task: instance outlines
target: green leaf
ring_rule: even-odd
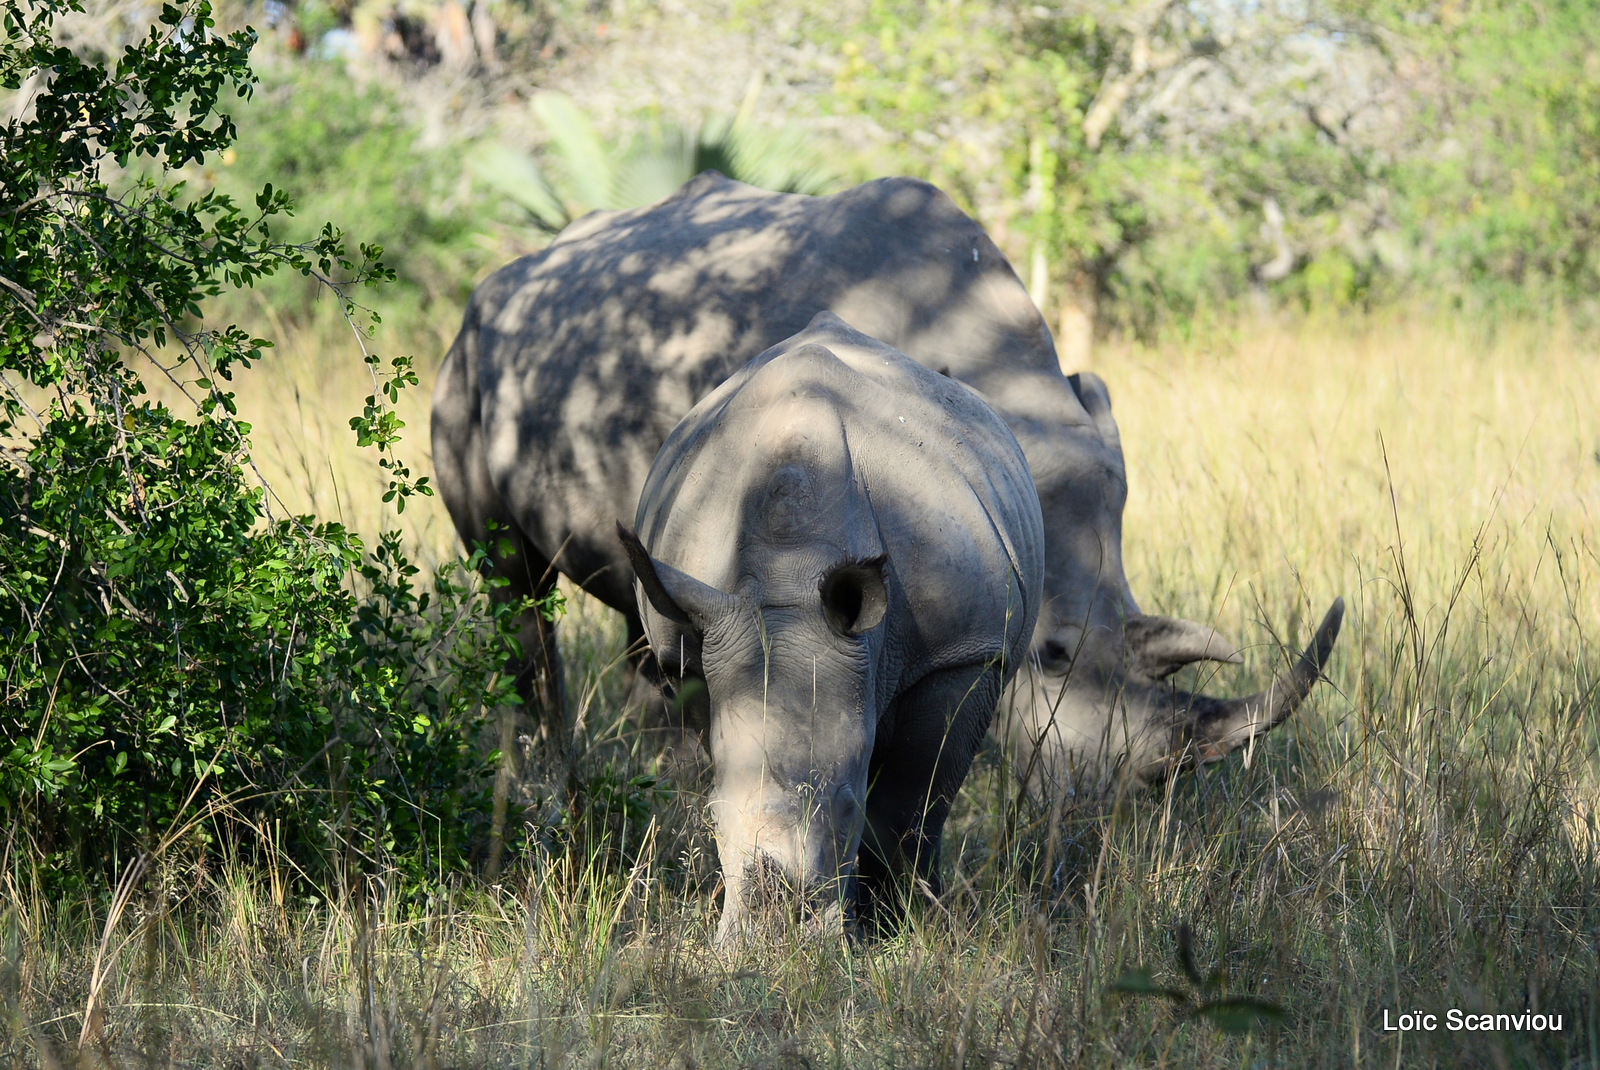
[[[575,187],[579,203],[589,207],[614,208],[615,173],[611,160],[591,120],[566,95],[552,91],[539,91],[533,98],[531,108],[551,136],[554,147]]]
[[[1272,1001],[1250,996],[1241,996],[1206,1002],[1195,1009],[1196,1015],[1204,1017],[1221,1030],[1228,1033],[1245,1033],[1264,1025],[1284,1023],[1286,1014],[1280,1005]]]
[[[1181,1003],[1189,1003],[1189,998],[1185,992],[1158,985],[1149,969],[1137,968],[1122,973],[1110,988],[1110,992],[1128,995],[1155,995]]]

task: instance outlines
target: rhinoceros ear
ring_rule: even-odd
[[[636,576],[655,610],[676,623],[700,629],[732,608],[738,602],[733,596],[717,590],[670,566],[656,560],[646,550],[636,534],[624,526],[620,520],[616,522],[618,536],[629,558]]]
[[[877,626],[886,614],[888,599],[885,571],[887,555],[880,554],[872,558],[839,564],[828,571],[818,584],[824,613],[831,625],[842,635],[858,636]]]
[[[1124,648],[1128,667],[1135,675],[1155,680],[1163,679],[1189,663],[1202,659],[1237,664],[1243,660],[1236,644],[1221,635],[1212,627],[1186,620],[1157,616],[1139,615],[1128,618],[1124,626]]]
[[[1067,377],[1071,387],[1098,430],[1106,445],[1120,453],[1120,435],[1112,410],[1109,393],[1103,380],[1092,372],[1080,372]]]

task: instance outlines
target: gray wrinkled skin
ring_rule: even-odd
[[[824,198],[768,193],[706,172],[654,207],[589,215],[565,230],[548,249],[505,266],[477,288],[440,375],[434,398],[433,442],[437,484],[464,539],[482,541],[491,519],[509,532],[514,551],[497,562],[514,595],[548,587],[558,570],[628,617],[631,636],[642,635],[633,605],[629,564],[612,530],[613,518],[631,516],[656,450],[689,408],[756,354],[803,329],[818,311],[832,310],[853,327],[980,391],[1009,426],[1030,462],[1044,518],[1046,575],[1031,664],[1011,688],[997,728],[1033,789],[1047,793],[1099,789],[1120,769],[1147,780],[1179,761],[1216,757],[1288,716],[1315,680],[1339,626],[1337,603],[1302,660],[1264,694],[1230,702],[1175,691],[1162,678],[1184,664],[1204,659],[1238,661],[1237,649],[1203,625],[1140,614],[1122,570],[1121,527],[1127,477],[1106,386],[1094,374],[1062,375],[1047,327],[1008,263],[980,227],[934,187],[911,179],[884,179]],[[530,620],[523,644],[532,654],[519,682],[548,709],[560,707],[544,682],[558,678],[554,637]]]
[[[1027,462],[1009,429],[975,392],[852,329],[830,313],[820,313],[806,330],[755,358],[692,409],[661,446],[637,505],[637,536],[621,532],[638,578],[638,604],[652,648],[669,673],[702,682],[709,700],[709,743],[716,775],[711,804],[727,892],[719,941],[737,940],[777,885],[814,909],[854,898],[864,919],[879,917],[912,872],[937,889],[939,831],[1007,683],[1025,658],[1039,608],[1045,534]],[[861,865],[855,896],[849,886],[859,847]]]

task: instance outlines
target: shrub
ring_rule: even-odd
[[[271,348],[236,327],[209,328],[201,315],[205,300],[287,270],[323,281],[354,319],[353,287],[393,277],[370,246],[351,256],[331,225],[302,245],[277,242],[271,229],[291,204],[268,184],[249,211],[217,191],[192,194],[172,174],[227,148],[236,132],[219,101],[251,93],[250,32],[215,34],[208,3],[163,8],[155,25],[111,66],[89,62],[52,43],[53,22],[77,7],[73,0],[3,1],[7,39],[0,57],[0,83],[14,90],[31,80],[33,105],[0,134],[0,707],[0,806],[12,837],[31,841],[52,880],[71,880],[178,836],[239,835],[273,817],[306,873],[333,859],[381,858],[422,874],[461,865],[482,826],[495,755],[475,746],[488,710],[510,694],[497,669],[515,649],[511,604],[492,611],[460,561],[421,592],[397,539],[384,537],[371,555],[341,526],[283,514],[250,466],[248,434],[224,385]],[[415,378],[408,358],[395,358],[352,427],[379,452],[396,506],[429,489],[393,453],[401,426],[390,405]],[[142,374],[164,374],[196,402],[189,418],[148,399]],[[146,174],[114,192],[102,172],[131,169],[144,156]]]

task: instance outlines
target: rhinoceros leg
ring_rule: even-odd
[[[518,728],[517,735],[531,735],[545,764],[556,766],[558,774],[568,759],[570,749],[563,704],[562,666],[554,623],[533,610],[522,614],[517,621],[521,658],[513,658],[507,667],[525,709],[525,725]],[[544,599],[555,588],[558,578],[556,570],[511,523],[501,523],[482,540],[490,547],[490,573],[508,582],[491,590],[491,598],[500,603],[514,602],[527,598]]]
[[[928,675],[894,701],[880,727],[870,768],[866,818],[857,870],[857,915],[866,931],[882,930],[896,922],[908,891],[913,900],[928,892],[940,895],[939,848],[943,823],[987,730],[1002,690],[1002,672],[997,664],[987,663],[941,670]],[[906,887],[908,879],[918,880],[918,887]]]

